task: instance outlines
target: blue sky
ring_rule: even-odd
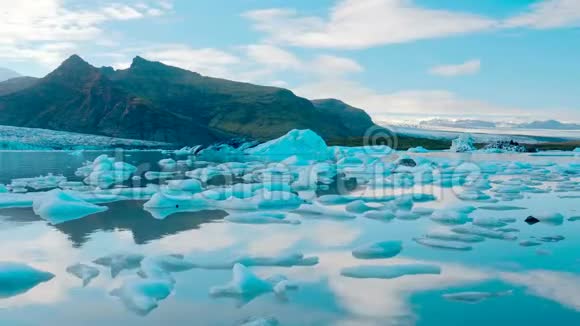
[[[520,121],[554,118],[559,120],[580,122],[580,0],[296,0],[292,1],[270,0],[111,0],[83,1],[61,0],[0,1],[0,65],[27,75],[43,76],[70,54],[77,53],[95,65],[111,65],[117,68],[126,68],[135,55],[197,71],[207,75],[290,88],[299,95],[311,98],[334,97],[367,110],[376,120],[385,121],[441,117]]]

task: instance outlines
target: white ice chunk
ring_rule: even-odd
[[[26,292],[41,283],[51,280],[55,276],[51,273],[42,271],[21,263],[7,262],[0,262],[0,298],[6,298],[18,295]]]
[[[407,151],[413,153],[427,153],[430,151],[421,146],[416,146],[418,147],[413,147],[408,149]]]
[[[461,234],[467,234],[481,236],[487,238],[506,240],[515,240],[518,238],[510,233],[506,233],[485,228],[473,225],[467,225],[465,226],[461,226],[453,228],[452,231]]]
[[[421,264],[403,264],[401,265],[393,265],[383,266],[377,265],[359,266],[344,268],[341,271],[341,275],[346,277],[357,278],[391,279],[401,277],[407,275],[434,274],[441,274],[441,268],[435,265]]]
[[[297,195],[291,192],[285,191],[271,191],[263,189],[256,192],[256,193],[250,200],[257,204],[258,208],[263,209],[295,209],[299,207],[304,201]]]
[[[330,152],[326,144],[322,138],[314,132],[310,130],[300,130],[294,129],[279,138],[269,141],[252,148],[246,150],[246,153],[251,155],[282,160],[292,156],[308,157],[319,161],[326,160],[331,158]]]
[[[550,224],[559,225],[563,223],[564,221],[564,217],[562,214],[558,213],[545,212],[541,212],[541,213],[532,214],[532,216],[539,220],[541,222]]]
[[[383,241],[359,247],[352,251],[352,255],[356,258],[361,259],[372,259],[391,258],[399,254],[402,250],[402,241]]]
[[[170,282],[164,279],[152,279],[132,278],[125,281],[120,288],[114,290],[109,293],[113,296],[119,297],[126,307],[130,310],[140,315],[145,315],[158,307],[158,302],[168,297],[173,290],[173,283]]]
[[[346,205],[346,211],[353,213],[364,213],[371,210],[376,210],[376,208],[370,206],[365,203],[364,201],[360,200],[356,200]]]
[[[97,277],[100,273],[98,269],[94,267],[79,263],[78,264],[72,265],[66,268],[67,272],[75,276],[83,281],[83,287],[87,286],[91,281],[93,279]]]
[[[458,243],[444,241],[436,239],[428,238],[414,238],[413,240],[419,244],[429,247],[442,249],[446,249],[463,251],[467,251],[472,250],[472,246]]]
[[[451,146],[450,151],[455,152],[468,152],[476,150],[474,146],[474,138],[469,134],[461,134],[458,138],[453,140]]]
[[[105,211],[109,208],[103,206],[99,206],[88,202],[74,195],[55,189],[35,198],[33,202],[33,209],[35,213],[52,224],[57,224],[73,220],[82,218],[89,215]]]
[[[174,159],[168,158],[167,159],[163,159],[158,162],[158,164],[162,169],[171,170],[175,169],[177,165],[177,163]]]
[[[174,281],[170,273],[186,271],[195,267],[194,263],[184,258],[184,255],[157,255],[159,256],[146,257],[140,262],[141,268],[138,274],[145,278],[150,278],[165,279],[173,283]]]
[[[446,241],[454,241],[459,242],[472,243],[481,242],[485,240],[485,238],[477,235],[467,234],[459,234],[447,231],[431,231],[424,236],[427,238],[434,239]]]
[[[215,296],[250,295],[256,295],[273,291],[274,289],[274,284],[265,280],[260,278],[245,266],[239,263],[234,265],[233,270],[233,279],[227,284],[223,286],[218,286],[210,288],[210,294]]]
[[[317,256],[306,257],[301,253],[289,253],[274,257],[245,256],[241,256],[228,261],[220,262],[194,262],[195,268],[214,269],[231,269],[236,264],[241,264],[247,267],[259,266],[280,267],[309,266],[313,266],[318,264],[319,260]]]
[[[202,191],[202,186],[201,182],[195,179],[184,179],[182,180],[169,180],[168,183],[169,188],[175,190],[179,190],[188,192],[193,193],[197,193]]]

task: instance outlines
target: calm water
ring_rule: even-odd
[[[518,219],[508,227],[520,230],[517,241],[487,239],[466,252],[431,248],[419,245],[412,239],[432,230],[446,227],[425,218],[411,221],[399,220],[384,222],[359,217],[350,221],[302,216],[300,225],[243,225],[223,222],[226,211],[216,210],[174,214],[163,220],[155,220],[142,207],[144,201],[125,201],[108,204],[109,211],[54,226],[36,216],[30,208],[0,209],[0,261],[22,262],[57,275],[54,279],[19,295],[0,299],[0,325],[235,325],[249,317],[274,317],[284,325],[580,325],[580,221],[554,225],[541,223],[529,225],[524,222],[525,217],[544,211],[562,213],[566,218],[580,214],[580,192],[527,194],[525,198],[498,204],[524,207],[524,210],[496,211],[477,209],[470,217],[486,216]],[[182,254],[191,259],[224,259],[238,255],[275,256],[291,252],[302,252],[308,256],[319,256],[319,264],[308,267],[252,267],[260,275],[283,274],[300,285],[298,290],[289,292],[284,300],[270,293],[247,300],[211,297],[208,293],[212,286],[226,284],[231,278],[231,270],[194,269],[174,274],[176,280],[175,291],[147,316],[136,315],[108,293],[136,272],[124,271],[114,279],[104,267],[100,275],[83,289],[80,280],[65,272],[66,267],[79,262],[88,263],[97,258],[119,252],[141,253],[147,256],[158,254]],[[50,173],[61,173],[75,181],[74,172],[84,161],[94,159],[100,152],[71,155],[61,152],[2,152],[0,156],[0,183],[7,183],[14,177],[30,177]],[[351,279],[340,275],[341,268],[365,264],[386,265],[415,262],[425,262],[441,266],[442,275],[416,275],[387,280]],[[352,249],[365,244],[387,240],[403,240],[403,251],[397,257],[383,260],[362,261],[351,256]],[[533,157],[526,155],[495,155],[458,156],[462,159],[570,163],[579,160],[572,157]],[[492,298],[475,304],[445,300],[442,294],[469,291],[495,292],[513,290],[513,295]],[[462,203],[451,190],[435,187],[431,190],[440,200],[416,205],[439,209]],[[124,158],[144,171],[152,168],[155,162],[164,156],[158,152],[131,152]],[[520,240],[557,235],[565,236],[565,240],[534,247],[523,247],[518,244]],[[430,156],[446,157],[451,154],[437,153]],[[485,205],[480,203],[462,202],[474,206]],[[569,179],[579,181],[578,175]]]

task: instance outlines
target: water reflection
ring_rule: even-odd
[[[173,235],[188,230],[198,229],[202,224],[220,220],[227,215],[224,211],[216,210],[207,210],[195,212],[187,212],[177,213],[164,220],[159,220],[154,218],[142,208],[142,201],[121,201],[108,204],[109,210],[77,220],[50,226],[67,235],[72,244],[76,248],[82,247],[90,238],[92,234],[99,232],[108,232],[120,230],[131,232],[135,244],[142,245],[169,235]],[[5,222],[17,225],[22,223],[45,222],[34,214],[31,209],[9,209],[3,210],[4,216],[0,219]]]

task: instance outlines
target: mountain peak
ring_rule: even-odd
[[[62,62],[60,66],[62,67],[71,66],[88,66],[92,67],[92,66],[78,55],[76,54],[74,54]]]
[[[88,63],[79,56],[74,54],[68,58],[61,63],[59,67],[45,77],[47,79],[52,80],[56,79],[66,83],[75,84],[79,86],[88,78],[96,72],[98,72],[98,69]]]
[[[148,60],[140,56],[137,56],[133,58],[132,63],[130,67],[132,69],[143,67],[147,67],[164,66],[161,62],[153,61]]]

